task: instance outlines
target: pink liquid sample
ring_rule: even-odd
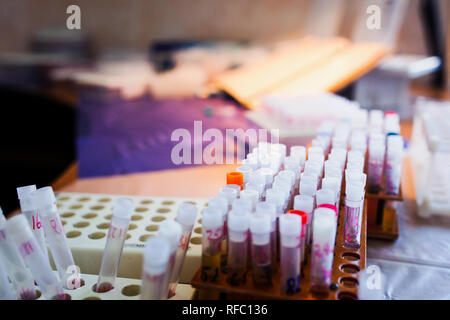
[[[280,257],[281,259],[280,263],[281,273],[281,292],[287,294],[294,294],[300,291],[300,251],[298,247],[281,247]]]
[[[271,247],[270,242],[264,245],[252,245],[252,261],[253,281],[255,285],[259,285],[263,286],[272,284],[271,259]]]
[[[246,280],[247,266],[247,239],[241,242],[237,242],[231,241],[228,244],[228,251],[227,280],[231,285],[235,285],[244,284]]]
[[[355,207],[345,206],[344,225],[344,245],[348,247],[356,248],[360,247],[361,225],[360,226],[361,221],[360,217],[361,213],[360,207]]]

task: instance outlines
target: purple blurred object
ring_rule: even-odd
[[[192,142],[194,138],[194,121],[202,121],[203,133],[209,128],[217,128],[224,134],[226,129],[259,129],[258,126],[246,119],[244,109],[235,103],[217,98],[207,99],[192,98],[184,99],[155,100],[150,97],[144,97],[133,100],[124,100],[112,95],[105,96],[94,94],[81,90],[78,118],[77,148],[80,177],[95,177],[194,166],[185,164],[175,165],[171,160],[171,150],[179,141],[171,141],[171,133],[178,128],[185,128],[190,132]],[[211,143],[203,141],[203,148]],[[194,154],[192,145],[191,152],[193,162]]]

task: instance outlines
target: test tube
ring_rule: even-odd
[[[323,189],[318,190],[316,194],[316,202],[317,206],[319,206],[323,204],[328,204],[335,205],[336,195],[334,191],[330,189],[326,189],[322,188]]]
[[[250,201],[251,205],[251,211],[249,212],[254,212],[256,208],[256,204],[258,203],[260,197],[258,192],[255,190],[242,190],[240,194],[240,200],[246,200]]]
[[[221,248],[223,232],[223,220],[220,213],[217,209],[207,207],[202,214],[202,240],[201,277],[203,281],[210,281],[214,282],[218,279],[221,263]]]
[[[248,232],[250,220],[250,214],[246,212],[242,214],[231,211],[228,220],[228,248],[227,271],[227,281],[232,285],[245,284],[247,268],[248,248]]]
[[[157,300],[164,299],[161,294],[164,290],[164,282],[168,269],[168,264],[170,252],[170,245],[167,239],[158,236],[156,237],[146,240],[143,260],[142,277],[142,285],[140,297],[143,300]]]
[[[271,252],[272,272],[276,272],[277,268],[278,245],[277,240],[278,242],[277,235],[277,214],[276,205],[273,203],[265,201],[267,202],[261,202],[257,204],[256,213],[258,215],[265,214],[269,216],[271,223],[270,236],[271,248]]]
[[[268,215],[252,215],[250,222],[250,226],[252,245],[251,251],[252,257],[252,271],[253,281],[256,286],[268,286],[272,285],[271,258],[270,233],[270,219]]]
[[[182,269],[189,243],[192,231],[197,215],[197,209],[195,205],[188,203],[182,203],[178,209],[177,214],[176,220],[181,226],[182,230],[182,234],[177,248],[175,262],[173,270],[171,277],[169,288],[169,297],[175,295],[176,286],[178,282]]]
[[[312,235],[312,229],[311,227],[313,218],[314,202],[314,198],[310,196],[306,195],[297,195],[294,199],[294,207],[293,205],[294,210],[299,210],[307,213],[308,215],[306,230],[306,245],[310,247]]]
[[[361,200],[364,196],[364,190],[359,186],[352,184],[347,184],[346,189],[345,207],[344,216],[344,245],[351,248],[360,248],[361,224],[362,213],[361,204]]]
[[[120,198],[115,201],[107,238],[98,279],[96,286],[96,291],[101,293],[109,291],[114,288],[114,284],[121,258],[124,244],[126,238],[128,227],[134,207],[133,201],[128,198]]]
[[[368,170],[368,188],[369,192],[374,193],[378,193],[381,189],[383,170],[385,155],[385,148],[384,135],[380,133],[371,135],[369,142],[369,147]]]
[[[385,174],[386,176],[386,193],[390,195],[398,195],[400,186],[402,166],[403,150],[403,140],[401,136],[397,135],[390,135],[387,139],[386,170]]]
[[[281,273],[280,277],[281,293],[288,294],[294,294],[300,291],[300,277],[301,279],[300,268],[301,261],[300,254],[300,249],[301,245],[300,241],[302,226],[300,216],[293,214],[285,214],[280,217],[280,238],[281,242],[280,249],[281,247],[280,258],[280,267]]]
[[[0,207],[0,256],[10,280],[16,293],[17,299],[22,300],[32,300],[36,299],[36,295],[34,287],[34,280],[26,266],[13,242],[9,240],[10,237],[4,228],[6,220]]]
[[[182,234],[182,228],[181,224],[175,221],[171,220],[166,220],[160,223],[159,229],[158,236],[168,240],[170,246],[168,266],[167,273],[164,279],[163,285],[163,289],[161,292],[161,299],[167,299],[169,291],[169,285],[171,278],[175,265],[176,256],[177,248],[181,238]],[[221,219],[223,218],[219,216]]]
[[[79,278],[75,277],[74,282],[69,283],[69,278],[72,278],[73,272],[76,268],[71,251],[67,243],[67,241],[58,211],[56,205],[56,200],[52,187],[46,187],[36,190],[32,195],[38,209],[39,215],[42,219],[45,234],[52,256],[55,265],[62,281],[63,286],[68,289],[75,289],[81,286]]]
[[[7,220],[5,224],[5,228],[7,233],[17,249],[25,263],[29,268],[43,296],[48,300],[55,299],[64,299],[65,295],[62,287],[55,273],[54,274],[49,262],[44,255],[37,242],[24,215],[16,215]]]
[[[331,283],[331,279],[336,231],[335,215],[331,209],[323,208],[317,208],[314,213],[313,228],[313,237],[311,269],[310,273],[311,287],[311,291],[320,295],[329,293],[329,287]]]
[[[15,300],[15,298],[12,292],[12,289],[9,283],[8,277],[5,270],[3,264],[2,266],[2,261],[0,261],[0,300]]]
[[[231,172],[227,173],[226,179],[227,185],[232,184],[238,185],[242,191],[243,187],[244,181],[243,173],[238,171],[233,171],[235,172]]]
[[[297,160],[295,161],[297,161],[300,168],[301,169],[303,168],[305,160],[306,160],[306,148],[303,146],[291,146],[290,151],[290,157]]]
[[[215,208],[219,210],[222,216],[223,220],[223,233],[221,251],[222,251],[221,256],[221,264],[224,268],[226,264],[227,254],[227,237],[226,239],[227,231],[227,219],[229,210],[228,207],[227,198],[221,193],[219,196],[208,199],[208,208]],[[233,198],[232,203],[230,208],[239,204],[235,201],[241,200],[237,198]],[[246,202],[247,200],[243,201]]]
[[[45,238],[44,230],[42,224],[40,220],[39,213],[33,200],[32,194],[36,189],[36,185],[28,185],[30,186],[19,187],[16,189],[20,203],[21,211],[27,219],[31,227],[33,233],[46,258],[48,259],[48,251]]]

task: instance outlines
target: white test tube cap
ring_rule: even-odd
[[[271,229],[271,224],[270,217],[267,215],[252,215],[250,221],[250,231],[254,234],[266,234],[270,233]]]
[[[113,216],[122,219],[126,220],[130,220],[134,209],[134,204],[132,199],[124,197],[122,197],[117,199],[114,203],[112,211]]]
[[[197,207],[194,205],[190,203],[184,202],[179,207],[177,211],[177,214],[176,221],[186,226],[193,226],[197,217]],[[223,201],[225,201],[224,198]]]
[[[295,183],[296,175],[296,173],[292,170],[286,169],[282,171],[277,175],[278,180],[279,179],[287,179],[291,186]]]
[[[253,169],[249,166],[247,165],[243,165],[237,168],[236,169],[237,172],[242,172],[243,176],[243,182],[246,183],[248,182],[249,176]]]
[[[266,183],[266,178],[262,175],[260,171],[258,170],[259,171],[254,171],[250,173],[249,179],[249,183],[256,185],[265,185]]]
[[[250,189],[246,190],[242,190],[240,194],[240,199],[243,200],[248,200],[252,203],[251,204],[252,211],[254,211],[258,202],[260,198],[260,195],[258,191]]]
[[[304,162],[306,158],[306,148],[303,146],[291,146],[290,151],[290,156],[298,160],[299,162],[299,164]]]
[[[145,242],[144,261],[144,269],[151,274],[161,274],[166,270],[167,264],[169,260],[170,254],[170,244],[169,240],[160,236],[155,236],[157,237],[150,238]]]
[[[222,213],[219,208],[213,208],[208,206],[208,207],[203,210],[202,215],[202,226],[206,228],[217,228],[221,226],[223,226],[223,217]]]
[[[358,170],[352,170],[346,169],[345,171],[346,187],[348,183],[356,183],[360,184],[364,187],[365,187],[367,176],[366,174],[361,172]]]
[[[269,168],[261,168],[258,170],[261,175],[265,178],[265,185],[270,185],[273,181],[274,173],[273,169]]]
[[[16,188],[19,200],[22,200],[28,197],[32,194],[32,192],[36,191],[36,185],[27,185],[29,186],[18,187]]]
[[[336,201],[336,195],[334,191],[330,189],[326,189],[322,188],[323,189],[318,190],[316,194],[316,198],[317,206],[324,204],[330,204],[334,205]]]
[[[338,191],[340,186],[338,185],[339,181],[336,177],[332,176],[326,176],[326,177],[322,179],[322,188],[325,189],[330,189],[335,191],[336,192]]]
[[[246,199],[241,198],[233,200],[232,206],[232,210],[237,210],[246,212],[250,212],[249,213],[253,211],[252,208],[252,202],[250,199]]]
[[[239,194],[237,190],[229,185],[225,185],[227,186],[223,186],[219,191],[219,196],[222,196],[227,200],[228,204],[231,204],[233,200],[237,198]]]
[[[290,237],[299,237],[301,234],[302,223],[301,218],[299,215],[295,214],[284,214],[280,216],[279,225],[280,231],[280,235],[281,237],[285,236]]]
[[[219,210],[222,214],[223,215],[225,215],[228,210],[228,199],[222,194],[218,195],[220,196],[213,197],[208,200],[208,207],[211,208],[215,208]]]
[[[51,206],[55,204],[56,200],[53,190],[51,186],[47,186],[47,187],[40,188],[36,190],[36,191],[32,193],[33,200],[35,204],[38,209],[44,208],[48,206]]]
[[[312,182],[303,179],[303,176],[300,182],[300,194],[303,194],[308,195],[313,197],[316,195],[317,191],[317,183],[316,181]]]
[[[294,197],[294,210],[299,210],[305,212],[309,214],[313,212],[314,207],[314,198],[311,196],[302,194]]]
[[[321,218],[330,219],[336,226],[336,213],[333,209],[322,207],[318,208],[317,207],[314,211],[314,219],[313,223],[316,223],[316,220]]]
[[[346,200],[353,201],[359,201],[363,198],[364,194],[364,189],[359,185],[350,183],[346,185]]]
[[[361,151],[357,150],[349,150],[347,156],[347,161],[349,162],[358,161],[356,162],[364,161],[364,157]]]
[[[277,214],[277,207],[275,203],[266,201],[264,202],[259,202],[256,207],[256,214],[259,215],[269,215],[270,218],[272,222],[276,220]]]
[[[162,222],[161,221],[159,228],[158,236],[160,236],[168,240],[170,245],[170,252],[173,253],[176,249],[177,247],[182,234],[182,229],[181,225],[177,222],[173,220],[166,220]]]
[[[232,211],[231,211],[228,218],[227,225],[228,225],[228,229],[233,231],[236,232],[244,232],[248,230],[250,225],[250,215],[249,213],[239,214]]]

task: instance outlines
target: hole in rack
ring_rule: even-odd
[[[69,208],[71,209],[75,209],[73,210],[79,209],[83,207],[82,205],[76,204],[78,205],[73,205]]]
[[[57,208],[61,208],[62,206],[62,204],[60,203],[58,203],[56,204]]]
[[[200,227],[198,227],[194,229],[194,232],[198,234],[202,234],[202,228]]]
[[[340,268],[344,273],[353,274],[358,273],[360,270],[358,266],[350,264],[343,264],[345,265],[341,265]]]
[[[61,220],[62,225],[64,226],[67,222],[65,220]]]
[[[172,205],[176,202],[172,201],[163,201],[162,204],[165,205]]]
[[[193,244],[197,245],[201,245],[202,243],[202,237],[195,237],[191,238],[190,242]]]
[[[122,292],[123,295],[128,296],[130,297],[139,295],[140,294],[140,290],[141,286],[139,285],[128,285],[124,287],[121,292]]]
[[[76,230],[72,230],[74,231],[70,231],[66,233],[66,237],[69,238],[75,238],[81,235],[81,232]]]
[[[339,292],[337,297],[338,297],[339,300],[357,300],[357,296],[354,293],[350,292],[342,291],[340,292]]]
[[[85,221],[80,221],[82,222],[78,222],[74,224],[74,227],[79,228],[84,228],[90,225],[89,222]]]
[[[342,258],[347,260],[350,261],[359,261],[360,259],[360,255],[358,253],[350,252],[343,252],[342,254]]]
[[[96,226],[98,227],[96,228],[101,229],[108,229],[110,225],[109,223],[102,223]]]
[[[139,203],[146,205],[144,204],[151,204],[154,202],[151,200],[143,200]]]
[[[110,220],[112,216],[112,214],[108,214],[110,215],[105,216],[105,219]]]
[[[79,198],[78,201],[83,202],[85,202],[91,200],[89,197],[81,197],[83,198]]]
[[[144,212],[148,210],[147,208],[143,207],[139,207],[134,210],[137,212]]]
[[[160,216],[156,216],[151,219],[153,222],[160,222],[165,220],[167,218]]]
[[[126,239],[127,241],[130,237],[131,239],[131,235],[128,233],[127,232]]]
[[[170,212],[171,209],[167,208],[160,208],[156,211],[159,213],[166,213]]]
[[[198,222],[200,225],[202,223],[202,219],[199,219]]]
[[[340,284],[347,288],[356,288],[359,284],[357,279],[356,278],[348,277],[344,277],[339,279]]]
[[[112,200],[109,198],[102,198],[97,201],[104,203],[109,202]]]
[[[159,228],[159,226],[157,225],[150,225],[146,227],[146,230],[151,232],[153,231],[157,231]]]
[[[142,220],[140,219],[144,218],[140,215],[133,215],[131,218],[132,221]]]
[[[61,201],[66,201],[70,199],[70,197],[66,196],[62,196],[64,197],[60,197],[56,200]]]
[[[99,297],[93,296],[89,296],[91,297],[87,297],[82,300],[101,300],[101,298]]]
[[[190,203],[188,204],[196,205],[197,203],[193,201],[187,201],[184,203]]]
[[[93,213],[88,213],[82,216],[82,217],[86,219],[91,219],[97,217],[97,214]]]
[[[35,295],[36,293],[36,299],[39,299],[40,298],[42,294],[41,291],[37,290],[36,291]]]
[[[154,236],[151,234],[145,234],[141,236],[140,235],[139,240],[142,242],[144,242],[149,238]]]
[[[111,283],[107,282],[104,282],[100,284],[98,292],[97,289],[97,283],[92,286],[92,291],[98,293],[105,293],[110,291],[115,288],[114,287]]]
[[[100,210],[104,208],[104,206],[98,205],[94,206],[92,206],[91,209],[94,210]]]
[[[130,223],[128,227],[128,230],[133,230],[137,228],[137,225],[132,223]]]
[[[107,235],[103,232],[95,232],[93,233],[88,235],[89,238],[94,240],[101,239]]]
[[[61,213],[60,217],[67,218],[74,216],[76,214],[73,212],[66,212],[62,214]]]

